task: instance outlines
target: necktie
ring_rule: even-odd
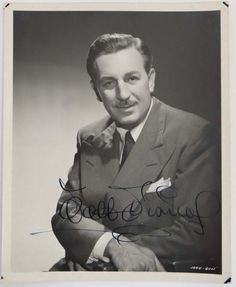
[[[122,158],[121,162],[120,167],[123,165],[129,154],[135,143],[131,135],[130,131],[127,131],[125,137],[125,142],[123,150]]]

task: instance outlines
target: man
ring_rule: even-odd
[[[58,203],[57,211],[52,220],[53,231],[66,252],[66,258],[55,265],[51,270],[107,270],[130,271],[173,271],[196,272],[196,265],[203,272],[220,273],[220,217],[219,178],[217,174],[217,162],[214,152],[214,139],[209,123],[200,117],[173,108],[164,104],[153,96],[155,81],[155,70],[152,63],[152,57],[148,48],[141,39],[125,34],[105,34],[96,39],[90,48],[87,61],[87,70],[91,78],[91,84],[99,100],[104,104],[109,116],[80,130],[78,134],[77,151],[72,168],[69,173],[66,185],[61,182],[63,191]]]

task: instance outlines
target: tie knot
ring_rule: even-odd
[[[125,142],[134,143],[134,140],[130,132],[131,131],[127,131],[125,135]]]
[[[121,167],[127,158],[133,147],[135,142],[131,135],[130,131],[127,131],[125,135],[125,141],[124,145],[122,158],[120,167]]]

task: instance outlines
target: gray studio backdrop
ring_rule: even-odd
[[[51,217],[55,211],[57,201],[61,193],[58,181],[59,177],[65,181],[76,150],[76,134],[79,128],[102,117],[106,114],[102,104],[98,102],[90,86],[85,66],[88,47],[98,35],[110,32],[120,32],[129,33],[143,38],[153,52],[157,75],[155,95],[160,99],[170,105],[199,115],[213,122],[220,132],[221,105],[220,84],[220,16],[218,11],[208,12],[44,12],[16,11],[14,15],[14,81],[13,112],[13,174],[12,197],[12,270],[17,272],[38,271],[48,270],[55,262],[63,256],[64,252],[51,231]]]

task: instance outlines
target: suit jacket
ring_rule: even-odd
[[[192,266],[199,265],[215,268],[213,273],[220,273],[220,203],[219,190],[220,184],[219,167],[217,156],[214,152],[214,137],[209,123],[200,117],[171,107],[154,98],[153,107],[139,137],[127,159],[121,169],[119,165],[120,152],[119,147],[119,136],[114,123],[111,118],[107,117],[80,130],[78,134],[77,149],[73,165],[69,173],[67,182],[58,203],[57,211],[52,220],[52,225],[55,235],[70,257],[81,264],[85,264],[96,242],[104,232],[110,231],[122,234],[136,243],[151,248],[168,271],[176,271],[197,272]],[[170,178],[171,184],[169,188],[146,193],[148,186],[163,177],[165,179]],[[203,267],[200,272],[204,272]]]

